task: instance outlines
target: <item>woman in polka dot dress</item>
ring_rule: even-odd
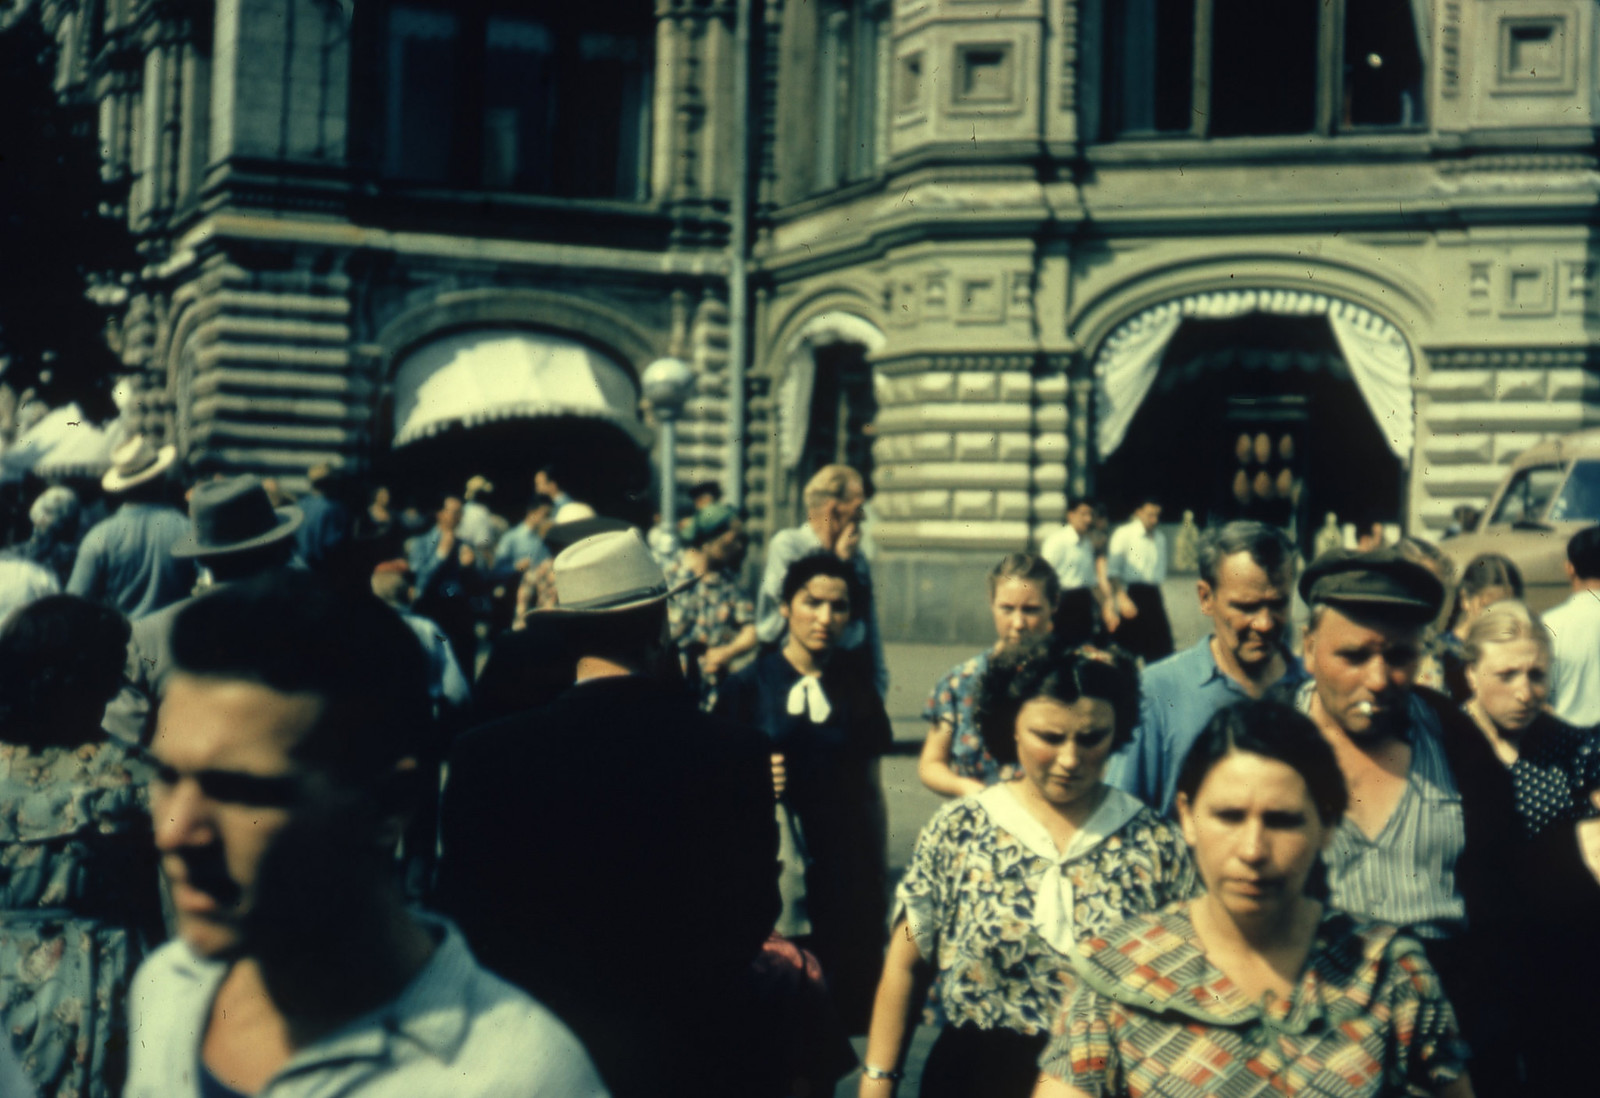
[[[1511,772],[1527,847],[1521,860],[1525,879],[1508,883],[1522,900],[1531,925],[1525,941],[1507,944],[1521,953],[1528,1008],[1518,1013],[1529,1022],[1523,1039],[1529,1094],[1582,1093],[1592,1082],[1592,1009],[1579,1007],[1600,978],[1594,934],[1600,926],[1600,730],[1573,728],[1546,711],[1551,653],[1549,632],[1523,603],[1507,600],[1490,605],[1466,635],[1467,681],[1473,693],[1464,706]]]

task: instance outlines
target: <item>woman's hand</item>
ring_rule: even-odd
[[[772,753],[771,760],[772,780],[776,799],[781,800],[786,790],[787,780],[785,761],[785,756],[780,753]]]
[[[722,672],[732,660],[733,654],[730,646],[715,646],[707,649],[702,658],[701,664],[702,674],[709,678],[714,677]]]
[[[1596,881],[1600,883],[1600,818],[1579,821],[1576,826],[1577,836],[1580,852],[1585,864]],[[1600,790],[1591,794],[1591,802],[1600,809]]]
[[[858,1098],[891,1098],[897,1091],[898,1081],[886,1078],[874,1078],[863,1074],[860,1080],[858,1088]]]
[[[1132,619],[1138,617],[1138,609],[1128,594],[1124,591],[1118,591],[1115,602],[1117,613],[1124,619]]]

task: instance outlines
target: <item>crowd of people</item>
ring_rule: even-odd
[[[999,560],[986,578],[995,641],[932,683],[917,776],[948,800],[925,826],[900,879],[891,879],[880,760],[894,748],[871,564],[861,544],[867,490],[855,469],[827,465],[804,488],[805,521],[774,535],[747,568],[748,531],[713,483],[695,487],[692,513],[669,528],[596,512],[543,467],[509,498],[480,476],[421,509],[400,493],[313,468],[298,498],[255,476],[179,475],[175,451],[136,436],[117,448],[92,515],[67,486],[42,486],[27,503],[32,535],[0,553],[0,1013],[0,1093],[44,1096],[597,1095],[823,1096],[856,1071],[860,1098],[895,1095],[920,1021],[939,1026],[920,1078],[925,1098],[1100,1095],[1505,1095],[1584,1093],[1600,886],[1600,527],[1567,546],[1572,597],[1542,617],[1525,603],[1516,562],[1485,555],[1461,570],[1423,539],[1303,557],[1280,529],[1246,520],[1210,528],[1190,548],[1207,636],[1177,652],[1165,601],[1172,560],[1156,498],[1139,499],[1120,527],[1091,499],[1070,500],[1060,530]]]

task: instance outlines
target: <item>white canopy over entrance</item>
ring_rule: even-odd
[[[1319,294],[1287,291],[1241,290],[1191,295],[1159,304],[1130,318],[1115,329],[1102,345],[1095,362],[1098,455],[1103,459],[1121,445],[1137,411],[1156,380],[1163,353],[1185,319],[1229,319],[1255,312],[1283,315],[1325,316],[1359,389],[1392,451],[1408,466],[1414,439],[1414,406],[1411,353],[1402,335],[1392,324],[1367,309]]]
[[[403,359],[394,379],[395,447],[403,446],[454,425],[471,426],[512,418],[574,416],[600,419],[618,426],[643,444],[645,432],[637,417],[638,394],[634,381],[623,367],[589,346],[553,335],[516,329],[478,329],[445,337],[422,346]]]

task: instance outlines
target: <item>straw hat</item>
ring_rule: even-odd
[[[572,545],[557,556],[551,567],[559,605],[533,612],[542,616],[571,617],[613,613],[642,608],[662,601],[696,581],[694,576],[675,587],[670,587],[645,542],[636,529],[596,533]]]
[[[111,469],[102,477],[102,486],[108,492],[117,493],[160,477],[175,463],[177,454],[175,445],[168,445],[157,448],[148,436],[137,435],[116,447],[111,454]]]

